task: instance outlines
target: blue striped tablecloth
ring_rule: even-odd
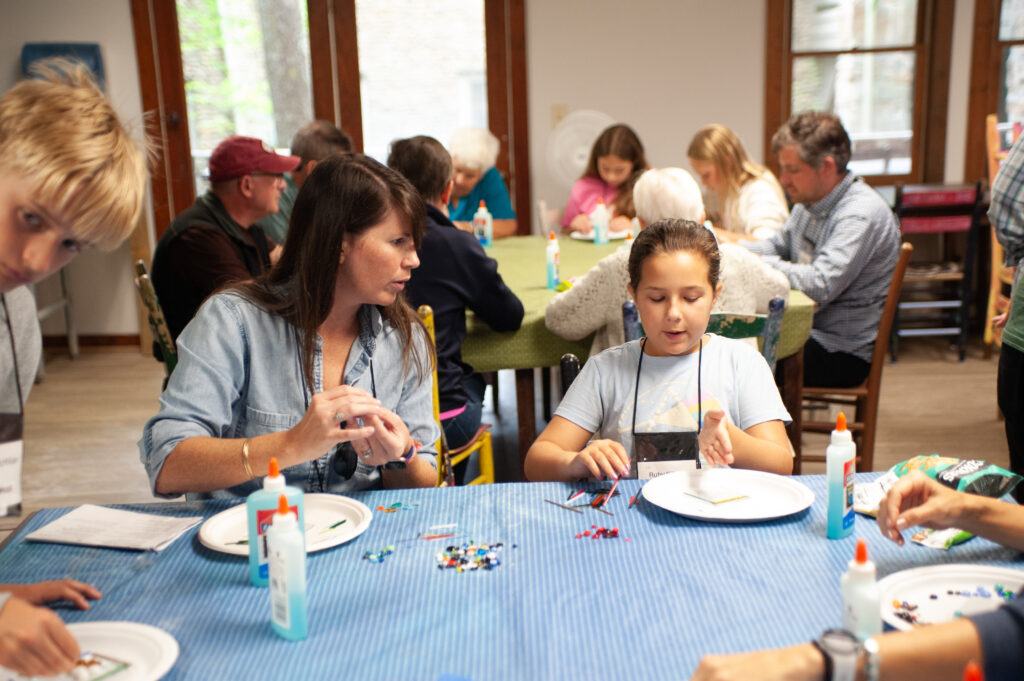
[[[270,631],[268,591],[249,586],[246,559],[211,552],[199,544],[195,528],[161,553],[141,554],[116,550],[24,542],[24,535],[68,511],[54,508],[38,512],[0,554],[0,582],[21,582],[70,577],[94,584],[105,594],[88,612],[60,610],[67,622],[123,620],[149,623],[170,632],[181,645],[180,657],[166,679],[438,679],[443,673],[475,680],[506,679],[687,678],[702,655],[800,643],[840,623],[839,578],[852,554],[857,536],[865,536],[881,577],[902,569],[943,562],[976,562],[1024,569],[1024,556],[979,538],[945,552],[909,544],[901,548],[883,539],[870,519],[858,516],[854,536],[837,542],[825,539],[824,476],[796,477],[817,495],[810,510],[775,522],[731,525],[703,523],[676,516],[645,501],[627,510],[628,499],[641,487],[637,480],[620,483],[621,496],[608,503],[614,518],[588,508],[582,516],[543,502],[545,498],[563,502],[574,485],[521,483],[448,489],[377,491],[354,495],[373,509],[399,502],[413,509],[389,514],[375,511],[369,530],[348,544],[308,556],[310,637],[302,642],[285,642]],[[452,523],[476,542],[504,542],[501,565],[492,571],[458,572],[436,568],[435,554],[452,540],[406,541],[433,526]],[[224,502],[124,506],[159,514],[210,516],[229,505]],[[620,539],[574,538],[593,524],[619,527]],[[394,543],[395,553],[376,565],[361,556]]]

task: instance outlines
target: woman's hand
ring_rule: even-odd
[[[17,597],[11,596],[0,610],[0,665],[15,672],[29,677],[42,676],[51,676],[61,673],[71,673],[80,654],[79,645],[57,615],[49,609],[35,606]]]
[[[313,459],[343,442],[352,440],[357,452],[362,451],[356,441],[365,439],[374,434],[376,428],[368,422],[370,418],[377,415],[381,409],[379,401],[367,392],[352,386],[340,385],[334,388],[314,395],[306,412],[301,421],[287,432],[289,443],[287,450],[295,457],[285,465],[282,461],[282,468]],[[364,425],[359,426],[360,419]]]
[[[385,408],[381,407],[378,412],[363,421],[374,430],[369,437],[358,441],[354,440],[353,445],[363,463],[373,466],[379,466],[400,459],[410,451],[412,446],[412,440],[407,427],[400,417]]]
[[[570,223],[568,230],[570,232],[579,232],[583,234],[590,234],[592,231],[592,226],[589,215],[581,213],[573,218]]]
[[[87,610],[91,607],[86,599],[96,600],[102,597],[101,593],[95,588],[90,585],[71,579],[46,581],[30,584],[8,584],[0,585],[0,592],[9,592],[15,597],[37,606],[63,601],[72,602],[78,609]]]
[[[630,460],[622,444],[613,440],[604,439],[593,441],[577,454],[570,462],[569,467],[574,477],[579,478],[586,477],[615,479],[629,474]]]
[[[734,460],[731,439],[728,432],[728,423],[724,411],[720,409],[712,409],[704,417],[704,422],[698,440],[699,448],[705,459],[712,466],[722,466],[732,464]]]
[[[909,527],[922,526],[934,529],[943,529],[953,526],[961,514],[961,494],[927,476],[919,470],[915,470],[900,479],[888,492],[880,504],[876,520],[882,534],[902,546],[904,542],[901,532]]]

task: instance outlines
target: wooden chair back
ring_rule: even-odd
[[[986,358],[991,356],[993,345],[998,348],[1001,344],[1001,329],[996,329],[992,322],[993,317],[1008,311],[1010,299],[1009,294],[1013,280],[1013,269],[1005,264],[1004,250],[997,240],[994,225],[990,230],[990,282],[983,337]],[[1006,158],[1007,151],[1003,149],[996,114],[989,114],[986,118],[986,142],[989,186],[993,183],[1002,161]],[[1016,141],[1020,129],[1015,127],[1012,139]]]

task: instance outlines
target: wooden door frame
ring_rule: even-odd
[[[172,219],[195,201],[184,82],[175,0],[130,0],[144,111],[151,113],[150,130],[157,144],[158,158],[152,177],[153,218],[158,239]],[[530,234],[532,203],[530,188],[526,63],[525,0],[484,0],[487,42],[488,124],[501,143],[497,166],[509,180],[510,195],[517,214],[519,234]],[[312,68],[313,116],[334,122],[351,136],[356,151],[363,149],[358,48],[356,40],[355,0],[307,0],[312,64],[330,64],[329,68]]]

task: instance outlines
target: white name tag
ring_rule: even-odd
[[[21,439],[0,443],[0,516],[19,514],[22,497],[21,483],[23,451],[23,442]]]
[[[696,462],[692,459],[688,460],[666,461],[637,462],[638,479],[645,480],[651,479],[670,472],[682,470],[696,470]]]

